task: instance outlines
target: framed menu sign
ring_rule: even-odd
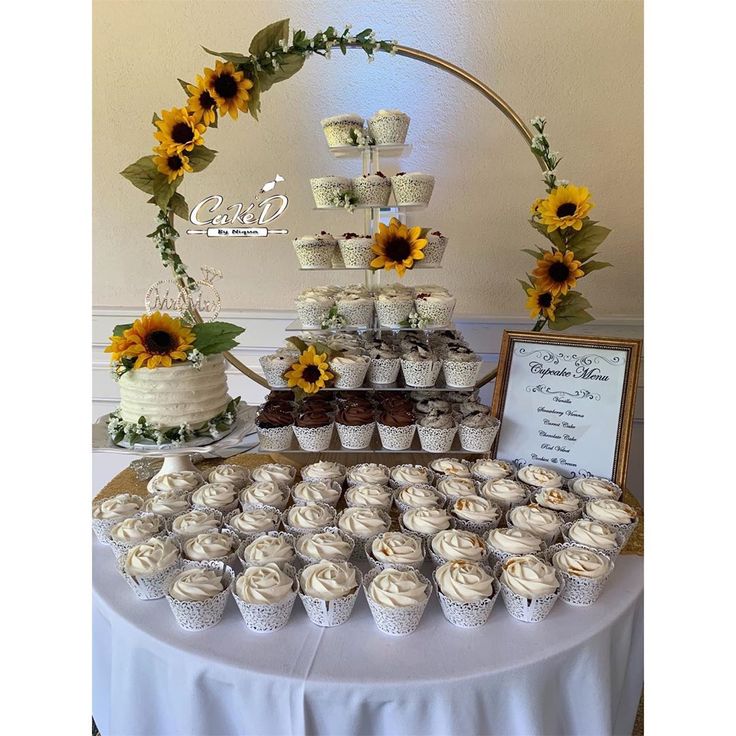
[[[637,382],[641,340],[564,336],[551,333],[504,331],[492,408],[501,425],[494,446],[494,456],[528,464],[553,467],[567,478],[590,474],[611,479],[620,486],[625,480]]]

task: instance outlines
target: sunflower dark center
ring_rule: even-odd
[[[213,86],[215,91],[218,96],[224,99],[229,99],[235,96],[238,88],[237,83],[233,76],[229,74],[223,74],[216,79]]]
[[[307,381],[311,383],[315,382],[321,377],[321,373],[318,367],[314,365],[309,365],[304,369],[303,374],[303,378]]]
[[[171,136],[172,139],[175,143],[182,144],[191,142],[194,134],[192,128],[187,123],[179,122],[172,127]]]
[[[180,170],[183,166],[183,162],[180,157],[175,155],[176,156],[171,156],[167,158],[167,164],[168,168],[172,171],[176,171]]]
[[[550,308],[552,301],[552,296],[550,292],[546,292],[538,296],[538,305],[543,308]]]
[[[569,278],[570,270],[568,266],[563,262],[554,262],[549,269],[549,275],[553,282],[564,283]]]
[[[146,338],[146,347],[149,352],[156,354],[164,354],[172,350],[175,346],[175,342],[173,336],[168,332],[161,330],[154,330]]]
[[[215,107],[215,101],[208,91],[203,91],[199,97],[199,103],[203,110],[209,110]]]
[[[405,238],[395,237],[386,244],[385,251],[389,259],[396,262],[401,262],[410,256],[411,252],[411,245]]]
[[[560,205],[557,209],[556,213],[559,218],[570,217],[574,215],[577,210],[577,206],[573,203],[567,202]]]

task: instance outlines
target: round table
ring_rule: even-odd
[[[185,632],[177,626],[165,600],[140,601],[116,571],[112,551],[95,541],[93,553],[93,715],[103,736],[223,736],[233,734],[408,734],[439,735],[626,734],[631,734],[643,681],[643,557],[622,554],[597,604],[580,609],[558,602],[547,619],[536,625],[511,619],[499,598],[486,626],[472,630],[458,629],[445,621],[434,593],[417,632],[401,639],[378,632],[362,592],[349,622],[329,630],[311,624],[298,599],[288,626],[271,634],[254,634],[245,628],[234,601],[229,600],[222,623],[204,632]]]

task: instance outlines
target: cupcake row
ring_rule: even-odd
[[[404,145],[410,122],[410,117],[404,112],[394,109],[381,109],[367,119],[357,114],[353,113],[331,116],[321,120],[322,129],[329,147],[376,145]]]
[[[393,206],[428,206],[436,182],[434,176],[423,172],[400,172],[390,177],[379,171],[374,173],[351,178],[331,175],[311,178],[310,184],[315,206],[320,209],[342,207],[347,205],[362,207],[388,207],[392,194],[395,201]]]
[[[381,328],[394,329],[405,327],[414,321],[422,326],[443,327],[451,323],[456,301],[455,297],[445,288],[437,285],[423,285],[410,288],[397,284],[371,291],[361,285],[350,285],[342,287],[331,285],[307,288],[295,300],[297,315],[304,329],[332,329],[342,327],[369,329],[376,325]]]
[[[370,447],[376,429],[383,448],[387,450],[410,450],[416,433],[423,451],[434,453],[450,452],[457,434],[463,451],[472,452],[489,452],[500,425],[490,413],[490,408],[473,400],[455,402],[434,398],[415,399],[403,392],[378,392],[371,394],[362,392],[322,393],[296,404],[291,393],[274,391],[257,412],[255,423],[262,450],[289,450],[295,437],[301,449],[307,451],[321,451],[330,448],[336,429],[342,448],[356,450]]]
[[[377,254],[373,251],[374,240],[372,236],[348,232],[337,238],[322,230],[319,234],[302,236],[293,240],[293,245],[301,269],[319,269],[342,268],[367,270],[371,268],[371,263]],[[441,264],[449,239],[438,230],[426,234],[427,244],[424,249],[424,258],[414,264],[414,268],[436,267]]]

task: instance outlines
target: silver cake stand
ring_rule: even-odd
[[[237,408],[235,421],[231,427],[224,431],[216,438],[202,437],[177,445],[157,445],[151,442],[143,442],[131,444],[119,445],[113,443],[107,432],[107,421],[110,415],[103,415],[92,426],[92,448],[94,452],[101,452],[136,455],[143,456],[147,459],[163,458],[163,464],[158,473],[168,473],[186,470],[197,470],[191,458],[192,455],[208,455],[217,456],[219,452],[237,447],[245,437],[256,432],[255,419],[257,407],[241,404]]]

